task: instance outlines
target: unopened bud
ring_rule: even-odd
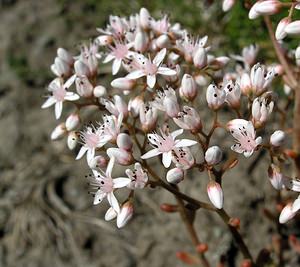
[[[80,60],[76,60],[78,61],[75,61],[74,65],[75,73],[79,76],[89,76],[90,72],[88,66]]]
[[[196,83],[194,79],[191,75],[185,73],[182,79],[181,86],[179,90],[180,96],[185,99],[187,99],[191,101],[197,96],[197,87]]]
[[[170,40],[168,36],[169,35],[163,34],[159,36],[156,40],[156,44],[157,48],[161,49],[163,48],[167,48],[170,44]]]
[[[104,86],[100,85],[96,86],[93,90],[93,94],[95,98],[96,97],[97,98],[106,96],[107,92],[106,88]]]
[[[117,144],[119,148],[127,150],[127,151],[131,151],[132,149],[133,144],[131,139],[129,135],[125,133],[120,133],[117,138]]]
[[[146,8],[142,7],[140,10],[139,16],[140,22],[141,27],[146,30],[151,28],[151,17],[149,12]]]
[[[294,21],[289,24],[285,27],[285,32],[290,35],[295,35],[300,34],[300,20],[295,20],[297,21]]]
[[[77,77],[75,81],[76,89],[79,95],[87,98],[92,96],[93,94],[93,86],[90,82],[88,78],[85,76],[79,76],[81,77]]]
[[[219,183],[218,183],[214,181],[210,181],[207,186],[207,190],[208,196],[210,200],[215,207],[219,209],[222,209],[223,205],[223,191]]]
[[[184,171],[182,169],[178,168],[174,168],[170,170],[167,173],[166,178],[169,183],[176,184],[180,183],[184,178]]]
[[[107,159],[104,157],[100,155],[98,155],[91,159],[88,163],[89,167],[94,170],[101,168],[105,168],[107,165]]]
[[[279,221],[282,225],[283,224],[287,222],[292,219],[295,215],[296,213],[292,211],[292,203],[288,203],[282,210],[279,217]]]
[[[136,84],[136,82],[137,81],[126,78],[116,78],[118,79],[114,79],[111,83],[111,86],[117,89],[124,90],[129,90],[133,89],[133,88]]]
[[[120,228],[124,227],[132,217],[134,209],[133,210],[133,205],[131,201],[127,201],[126,203],[122,205],[120,212],[117,217],[117,227]]]
[[[52,132],[51,135],[51,139],[53,140],[57,140],[61,138],[66,134],[66,130],[65,123],[63,123],[59,124]]]
[[[131,114],[133,117],[137,117],[139,114],[140,110],[143,106],[143,100],[141,96],[136,96],[135,98],[131,99],[130,100],[128,104],[128,110]]]
[[[128,150],[117,148],[108,148],[107,150],[107,154],[111,159],[111,157],[115,157],[117,163],[121,165],[126,166],[132,164],[133,160],[133,158],[132,153],[127,151]]]
[[[285,183],[286,178],[285,177],[281,172],[278,166],[271,164],[269,168],[268,169],[268,173],[269,179],[273,187],[277,190],[281,190],[283,187]]]
[[[70,65],[72,65],[74,63],[74,59],[73,58],[69,52],[63,48],[58,48],[57,50],[57,54],[59,58],[60,58]]]
[[[290,17],[286,17],[284,18],[278,23],[275,34],[277,40],[281,40],[284,39],[287,35],[286,31],[285,30],[286,26],[291,22],[291,18]]]
[[[71,131],[77,128],[80,122],[80,118],[78,114],[77,113],[73,113],[71,114],[70,114],[66,120],[65,125],[65,126],[67,130],[67,131]]]
[[[116,218],[118,214],[117,213],[112,207],[110,207],[105,214],[105,219],[106,221],[110,221]]]
[[[220,108],[224,103],[225,102],[226,94],[224,90],[218,89],[216,85],[212,84],[210,84],[207,89],[206,96],[206,98],[209,108],[216,110]]]
[[[134,43],[134,47],[135,51],[141,52],[141,53],[145,52],[148,47],[149,43],[149,39],[148,34],[141,30],[139,31],[138,31],[135,37]]]
[[[222,8],[224,12],[226,12],[230,10],[233,6],[235,4],[235,0],[223,0]]]
[[[76,147],[78,139],[78,134],[77,136],[76,132],[73,131],[69,133],[68,136],[67,141],[67,145],[70,150],[72,150]]]
[[[284,132],[280,130],[275,131],[271,136],[270,139],[271,146],[272,145],[276,147],[279,147],[283,145],[286,136]]]
[[[193,58],[193,62],[195,66],[196,67],[201,69],[205,67],[207,64],[207,53],[205,49],[206,48],[200,47],[199,47],[195,54]]]
[[[205,158],[206,162],[210,165],[215,165],[219,163],[222,159],[223,154],[221,149],[217,146],[213,146],[209,148],[208,149],[205,153]]]

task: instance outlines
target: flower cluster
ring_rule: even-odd
[[[79,54],[74,56],[63,48],[59,48],[51,69],[56,77],[48,86],[48,98],[41,108],[47,108],[55,104],[55,118],[65,118],[52,132],[51,139],[55,140],[66,137],[68,148],[77,152],[77,161],[86,155],[87,164],[92,173],[88,178],[95,205],[107,199],[109,207],[105,216],[106,221],[116,219],[117,227],[123,227],[133,215],[134,191],[157,184],[172,188],[183,181],[194,168],[207,173],[207,192],[213,209],[223,209],[224,196],[221,182],[223,174],[234,167],[238,160],[231,162],[224,160],[223,154],[228,154],[231,148],[236,158],[240,154],[248,158],[259,150],[266,149],[270,152],[271,160],[269,175],[271,183],[277,190],[286,189],[300,192],[300,183],[282,174],[279,165],[284,153],[284,141],[287,134],[281,129],[272,129],[273,135],[267,126],[277,105],[277,96],[272,87],[272,80],[284,73],[283,67],[277,63],[268,66],[258,63],[256,59],[259,49],[255,44],[245,47],[240,55],[224,56],[214,56],[211,52],[207,37],[194,36],[177,24],[171,24],[167,15],[159,19],[153,18],[146,8],[141,8],[140,12],[129,17],[110,16],[108,26],[97,29],[100,35],[90,43],[83,45]],[[260,15],[276,13],[281,7],[280,1],[257,1],[250,11],[249,16],[252,20]],[[282,40],[286,34],[298,33],[300,26],[289,18],[281,21],[276,31],[276,38]],[[289,204],[282,212],[279,222],[284,222],[291,218],[300,207],[298,198],[293,204]],[[100,84],[99,75],[109,62],[113,79],[107,88]],[[223,129],[228,141],[217,142],[214,138],[216,128]],[[212,127],[201,119],[201,113],[213,115],[214,119]],[[158,175],[150,163],[150,158],[158,158],[157,162],[163,171]],[[114,178],[112,171],[116,164],[123,173],[122,177]],[[223,1],[223,10],[229,10],[236,1]],[[229,61],[235,63],[235,68],[226,68]],[[296,49],[296,56],[300,62],[300,50]],[[225,116],[222,121],[218,115],[222,111]],[[68,116],[63,111],[63,103],[67,108]],[[122,190],[123,194],[117,194]]]

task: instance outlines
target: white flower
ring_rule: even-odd
[[[61,116],[62,111],[63,107],[63,102],[67,100],[68,101],[75,101],[79,99],[79,95],[78,95],[73,92],[68,92],[67,90],[70,86],[73,81],[70,79],[63,83],[63,80],[59,78],[55,78],[49,85],[49,86],[48,90],[53,94],[43,103],[42,108],[47,108],[55,104],[55,116],[58,120]]]
[[[131,182],[126,186],[131,189],[144,188],[148,180],[148,176],[141,166],[140,163],[135,163],[134,168],[134,170],[128,169],[125,171],[127,175],[131,180]]]
[[[185,139],[175,140],[175,138],[179,135],[183,133],[183,129],[180,129],[170,133],[166,130],[167,131],[164,131],[160,129],[161,135],[156,134],[158,133],[149,134],[147,135],[148,139],[154,148],[143,155],[141,157],[142,159],[146,159],[157,156],[157,155],[162,154],[162,160],[163,164],[166,168],[170,167],[172,160],[172,150],[176,148],[182,147],[186,147],[191,146],[197,144],[197,142],[193,140]]]

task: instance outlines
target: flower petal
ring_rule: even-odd
[[[106,193],[102,192],[104,191],[98,190],[95,195],[94,198],[93,204],[96,205],[102,202],[102,200],[106,197]]]
[[[161,152],[156,148],[154,149],[153,149],[149,151],[140,157],[143,159],[146,159],[154,157],[162,153],[163,152]]]
[[[177,72],[176,71],[166,67],[159,67],[157,71],[157,73],[163,75],[168,76],[172,76],[177,74]]]
[[[77,76],[76,75],[75,73],[74,75],[73,75],[64,83],[63,87],[65,88],[69,88],[74,82]]]
[[[78,156],[77,154],[76,160],[77,160],[83,157],[83,156],[86,152],[88,149],[87,147],[83,146],[82,146],[79,151]]]
[[[49,97],[43,104],[41,107],[43,109],[47,108],[51,106],[56,103],[56,101],[53,97]]]
[[[108,54],[103,61],[103,63],[107,63],[111,61],[116,57],[111,54]]]
[[[169,168],[171,164],[172,160],[172,151],[167,152],[163,153],[162,160],[163,164],[165,168]]]
[[[67,92],[64,98],[66,100],[70,101],[74,101],[80,99],[80,96],[72,92]]]
[[[55,115],[56,119],[59,119],[61,115],[63,107],[63,103],[60,101],[59,101],[55,103]]]
[[[164,59],[167,51],[166,52],[166,48],[163,48],[163,49],[159,51],[159,52],[155,57],[153,60],[153,63],[157,66],[159,66]]]
[[[108,192],[107,197],[108,201],[112,208],[118,213],[120,212],[120,209],[118,201],[115,196],[113,192],[109,193]]]
[[[173,138],[174,139],[178,136],[182,134],[184,130],[183,129],[179,129],[174,131],[171,133],[171,135]]]
[[[188,139],[180,139],[182,140],[178,140],[175,144],[175,147],[186,147],[191,146],[197,144],[197,141]]]
[[[120,59],[116,59],[113,61],[112,68],[112,74],[115,75],[117,74],[121,66],[122,60]]]
[[[123,177],[119,177],[121,178],[117,178],[113,179],[114,188],[121,188],[127,186],[131,181],[131,179]]]
[[[112,171],[115,161],[115,157],[111,157],[107,166],[106,172],[106,176],[110,178],[111,178]]]
[[[131,79],[137,79],[146,75],[142,70],[136,70],[134,71],[129,73],[126,77],[126,78]]]

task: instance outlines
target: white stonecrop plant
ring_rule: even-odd
[[[149,186],[153,187],[160,186],[173,193],[177,198],[179,208],[183,201],[193,205],[194,209],[203,208],[217,212],[227,224],[227,216],[223,208],[225,195],[222,186],[222,176],[237,164],[240,154],[248,158],[262,149],[267,149],[271,156],[269,176],[272,185],[276,190],[289,189],[300,192],[300,182],[293,180],[282,174],[278,164],[281,157],[286,136],[284,129],[275,129],[267,130],[268,122],[271,118],[276,106],[276,94],[272,89],[272,82],[276,76],[280,76],[284,73],[280,64],[266,66],[256,62],[259,46],[253,45],[244,48],[241,55],[232,55],[232,59],[226,56],[214,56],[207,45],[208,37],[194,36],[178,24],[171,24],[167,16],[157,20],[150,15],[147,9],[142,8],[139,13],[128,17],[110,16],[108,24],[105,29],[97,29],[100,35],[89,44],[83,46],[79,55],[73,56],[63,48],[59,48],[51,69],[56,77],[48,86],[49,97],[41,108],[47,108],[55,104],[55,119],[66,118],[52,132],[51,139],[56,140],[67,136],[67,146],[72,150],[78,148],[76,160],[86,155],[87,165],[93,174],[88,176],[95,204],[101,204],[103,199],[107,199],[109,207],[105,215],[107,221],[116,219],[118,228],[125,226],[132,217],[134,210],[134,192]],[[178,186],[192,169],[207,173],[207,193],[211,204],[198,201],[180,192]],[[264,15],[275,14],[281,7],[280,1],[272,1],[266,0],[255,3],[248,14],[251,19]],[[286,35],[300,33],[298,22],[285,19],[279,23],[276,33],[277,39],[283,39]],[[232,156],[226,161],[224,155],[230,152],[230,144],[221,140],[216,144],[211,144],[216,128],[222,129],[229,138],[233,137]],[[114,77],[108,87],[99,84],[102,64],[112,63],[111,73]],[[300,205],[298,199],[282,211],[279,222],[285,222],[294,216]],[[201,112],[212,114],[214,119],[211,128],[207,131],[208,123],[201,121]],[[113,178],[112,171],[115,164],[119,170],[123,169],[124,177]],[[222,3],[225,11],[229,10],[236,1],[226,1]],[[236,68],[226,71],[227,62],[237,60]],[[91,111],[103,119],[92,122]],[[223,111],[228,121],[220,121],[218,114]],[[128,192],[121,202],[118,191]],[[63,105],[69,107],[69,114],[63,113]],[[300,51],[298,47],[295,54],[300,63]],[[152,167],[153,157],[160,166]],[[177,210],[184,213],[187,208],[182,206]],[[250,257],[245,249],[241,249],[246,257]],[[206,90],[206,98],[200,93]],[[235,233],[235,237],[240,233],[234,228]],[[166,210],[173,208],[164,206]]]

